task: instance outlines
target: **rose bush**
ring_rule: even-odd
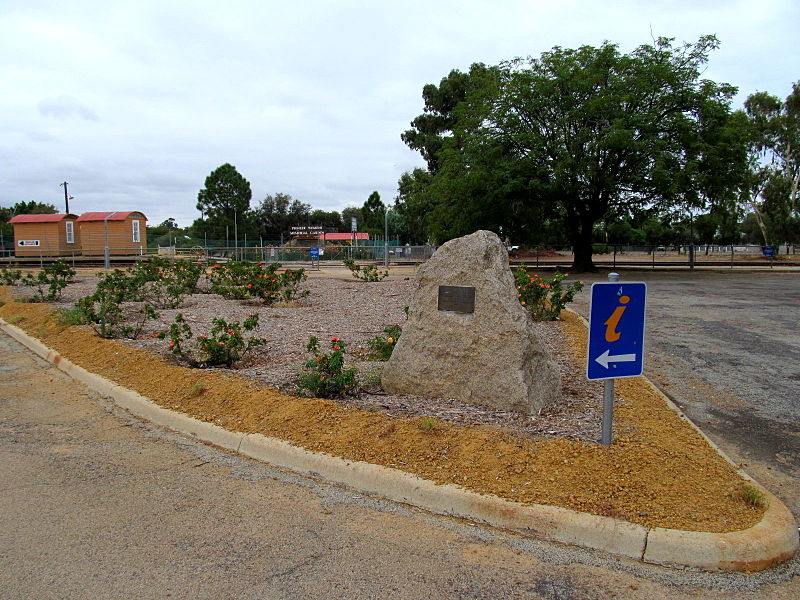
[[[542,278],[538,275],[530,275],[524,266],[519,266],[514,272],[514,277],[520,303],[529,310],[534,320],[539,321],[548,321],[557,320],[567,304],[573,301],[575,294],[583,288],[583,283],[579,281],[571,283],[564,288],[563,283],[566,275],[559,272],[555,273],[551,279]]]

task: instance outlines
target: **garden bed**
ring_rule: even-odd
[[[395,277],[372,284],[336,276],[310,278],[304,285],[311,295],[288,306],[261,307],[249,301],[226,300],[211,294],[193,294],[180,309],[162,310],[160,320],[148,322],[144,339],[127,341],[101,339],[87,326],[60,327],[47,304],[15,303],[6,289],[0,315],[38,337],[75,362],[135,390],[162,405],[235,430],[278,437],[309,449],[405,470],[438,482],[458,485],[522,502],[549,504],[623,519],[645,525],[705,531],[729,531],[747,528],[759,520],[763,510],[744,501],[745,482],[642,378],[620,381],[614,447],[599,447],[601,384],[586,382],[583,372],[585,333],[582,322],[572,315],[560,322],[536,324],[558,360],[562,371],[563,401],[537,419],[476,408],[455,400],[383,394],[376,383],[380,364],[365,360],[366,341],[391,323],[402,323],[413,288],[412,278]],[[208,327],[215,316],[241,320],[254,311],[262,318],[256,334],[268,340],[236,369],[192,369],[181,365],[166,350],[165,342],[148,336],[164,328],[176,312],[184,314],[198,334]],[[346,339],[351,363],[359,368],[363,378],[357,395],[334,401],[294,396],[294,377],[307,357],[305,346],[310,335]],[[67,306],[93,289],[95,278],[83,275],[67,289],[60,305]],[[420,427],[422,416],[435,419],[434,426]]]

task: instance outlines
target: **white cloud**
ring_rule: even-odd
[[[66,119],[76,117],[86,120],[93,121],[99,120],[97,114],[91,109],[83,105],[76,99],[70,96],[62,95],[56,98],[46,98],[40,101],[38,105],[39,111],[42,115],[59,119]]]
[[[582,1],[404,1],[391,3],[307,1],[164,2],[160,0],[43,2],[10,0],[0,5],[0,73],[4,86],[0,109],[3,204],[32,199],[57,204],[64,201],[58,183],[69,180],[73,211],[141,209],[155,223],[174,216],[183,226],[197,217],[196,196],[210,170],[230,161],[252,184],[255,202],[269,193],[286,192],[317,208],[334,209],[360,204],[376,189],[385,201],[393,199],[399,174],[423,162],[400,141],[400,134],[422,109],[421,90],[426,83],[436,83],[454,67],[465,71],[472,62],[493,63],[516,56],[537,55],[555,45],[569,47],[613,41],[625,52],[650,40],[650,33],[692,41],[707,33],[717,33],[724,45],[712,58],[706,76],[740,86],[739,102],[756,88],[784,96],[797,76],[796,26],[800,12],[792,0],[692,2]]]

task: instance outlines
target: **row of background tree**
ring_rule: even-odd
[[[613,43],[569,49],[557,47],[537,58],[515,59],[492,66],[476,63],[465,73],[454,69],[440,83],[423,86],[424,111],[400,137],[410,148],[419,151],[427,166],[401,175],[394,204],[388,215],[390,238],[413,244],[438,244],[479,229],[492,229],[514,245],[573,247],[576,270],[592,270],[592,244],[783,243],[800,242],[800,208],[796,202],[800,172],[800,82],[784,101],[765,92],[752,93],[739,111],[730,107],[737,88],[700,78],[710,54],[720,45],[714,36],[703,36],[695,43],[677,44],[663,37],[623,55]],[[250,183],[227,162],[208,175],[196,201],[201,217],[183,230],[171,219],[149,229],[162,244],[178,235],[196,243],[208,240],[277,242],[287,239],[292,225],[321,225],[330,231],[349,232],[351,217],[357,217],[359,231],[382,236],[386,207],[376,191],[360,206],[325,212],[282,193],[267,196],[253,208]]]
[[[186,232],[190,237],[201,240],[227,240],[232,245],[237,235],[241,244],[245,237],[250,241],[281,242],[289,239],[292,226],[321,226],[328,232],[350,232],[352,219],[356,219],[358,232],[368,232],[373,236],[384,236],[386,207],[377,191],[372,192],[361,207],[353,206],[347,207],[340,212],[317,209],[285,193],[269,194],[252,208],[252,191],[249,183],[232,165],[225,163],[210,173],[198,195],[197,208],[202,215],[188,227]],[[388,225],[394,237],[400,236],[405,227],[400,212],[389,210]]]

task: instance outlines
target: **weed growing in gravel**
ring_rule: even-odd
[[[744,484],[741,490],[741,496],[745,503],[754,508],[763,508],[768,504],[764,493],[758,488],[749,484]]]
[[[76,306],[71,307],[73,308],[65,309],[57,309],[55,312],[56,322],[62,327],[85,324],[87,322],[85,314],[83,310]]]
[[[530,276],[524,266],[519,266],[514,272],[515,283],[520,303],[529,310],[534,320],[539,321],[548,321],[557,320],[567,304],[573,301],[575,294],[583,288],[583,282],[573,282],[564,288],[562,283],[567,275],[556,272],[551,279],[542,278],[537,275]]]
[[[343,262],[345,266],[349,269],[355,278],[368,282],[377,282],[382,280],[388,276],[388,271],[381,271],[374,265],[370,265],[358,266],[353,259],[345,259]]]
[[[361,374],[360,381],[361,386],[366,388],[377,387],[381,386],[382,367],[373,367],[365,373]]]
[[[259,318],[257,314],[250,314],[241,325],[238,321],[228,322],[220,318],[213,320],[213,326],[208,335],[197,335],[192,346],[187,345],[193,334],[183,315],[179,313],[168,330],[156,335],[161,339],[169,339],[169,348],[172,353],[181,357],[194,367],[224,366],[229,367],[238,361],[255,347],[266,343],[265,338],[251,337],[245,340],[243,332],[251,331],[258,326]]]
[[[386,361],[390,358],[392,353],[401,334],[401,328],[399,324],[395,324],[384,328],[383,333],[386,335],[379,335],[366,341],[370,351],[367,357],[369,360]]]
[[[197,397],[201,395],[209,389],[202,381],[198,381],[192,386],[189,392],[189,397]]]
[[[26,317],[22,315],[14,315],[8,319],[8,322],[15,325],[23,321]]]
[[[323,352],[319,346],[319,339],[313,335],[305,348],[312,354],[312,358],[305,363],[303,372],[298,376],[298,383],[299,393],[306,393],[313,397],[326,398],[337,397],[352,393],[356,387],[357,368],[353,367],[345,367],[344,363],[346,348],[346,343],[337,337],[332,337],[330,341],[330,352]]]
[[[417,419],[417,425],[421,430],[425,432],[432,433],[436,431],[441,425],[439,421],[434,418],[426,416],[422,416]]]

